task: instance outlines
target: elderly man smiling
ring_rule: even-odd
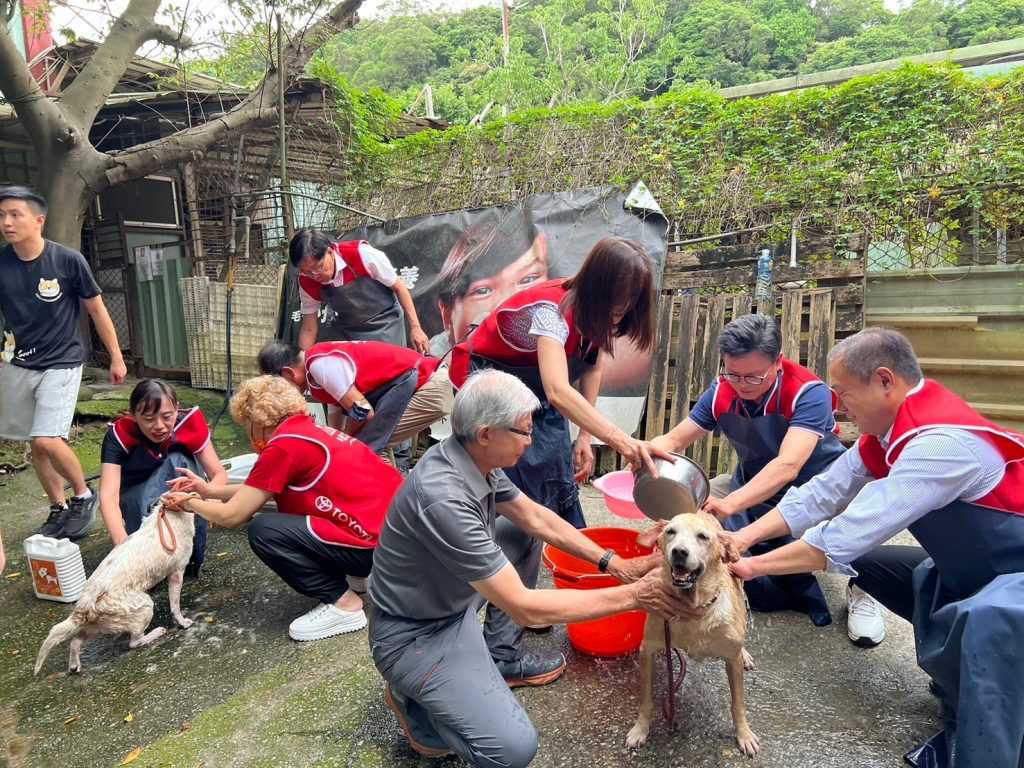
[[[369,588],[374,605],[370,636],[373,660],[386,681],[385,696],[415,751],[432,757],[454,752],[474,766],[526,766],[537,751],[537,732],[509,688],[550,683],[565,671],[563,655],[526,652],[522,645],[522,625],[595,619],[625,610],[643,609],[668,615],[692,615],[657,571],[658,556],[626,560],[598,546],[555,513],[530,500],[508,481],[501,468],[514,465],[528,444],[538,400],[518,378],[489,369],[469,378],[456,396],[451,417],[453,436],[430,449],[420,460],[390,505],[375,556]],[[516,528],[593,564],[629,584],[599,590],[565,591],[528,589],[521,577],[537,554],[528,537],[510,535]],[[486,600],[491,601],[483,629],[476,613]]]

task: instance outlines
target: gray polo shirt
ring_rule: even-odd
[[[514,500],[520,492],[499,469],[484,477],[462,445],[451,437],[427,450],[393,498],[375,552],[369,590],[376,609],[392,616],[417,621],[436,621],[461,616],[480,597],[469,582],[483,580],[496,574],[508,561],[495,541],[496,504]]]

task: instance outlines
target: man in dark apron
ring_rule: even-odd
[[[316,343],[320,325],[319,313],[326,309],[334,314],[332,325],[334,341],[375,340],[399,346],[407,346],[405,316],[409,319],[413,348],[422,354],[429,353],[429,339],[421,328],[411,295],[385,254],[363,241],[335,243],[327,234],[311,229],[304,229],[295,234],[290,244],[290,262],[299,269],[300,304],[302,319],[298,346],[304,350]]]
[[[744,579],[770,574],[804,573],[827,568],[855,577],[857,585],[895,613],[913,623],[919,666],[931,676],[943,707],[946,730],[906,755],[908,762],[921,768],[1019,768],[1024,765],[1024,666],[1020,662],[1021,639],[1024,635],[1024,437],[985,420],[952,392],[925,378],[907,338],[888,328],[868,328],[838,344],[830,355],[830,379],[841,405],[864,436],[829,469],[786,497],[779,506],[733,537],[739,549],[785,533],[802,536],[800,540],[761,556],[741,559],[732,569]],[[880,546],[905,527],[922,546]]]
[[[763,315],[745,315],[730,322],[720,334],[719,349],[723,359],[723,372],[684,420],[667,434],[650,441],[659,448],[680,452],[715,428],[720,429],[740,457],[734,475],[716,477],[712,482],[712,496],[705,509],[723,519],[725,529],[735,531],[770,511],[790,488],[797,487],[828,467],[844,451],[836,436],[834,395],[824,383],[809,370],[781,356],[781,335],[773,319]],[[767,611],[792,609],[808,614],[814,624],[821,626],[831,623],[831,613],[815,577],[807,573],[752,580],[745,587],[753,609]],[[766,552],[793,540],[786,535],[758,544],[759,552]]]
[[[378,341],[401,347],[407,346],[405,318],[409,318],[412,347],[421,354],[429,354],[430,342],[421,327],[409,289],[398,275],[385,254],[364,241],[335,242],[325,233],[309,228],[298,231],[290,243],[290,262],[299,269],[299,292],[302,321],[298,342],[299,349],[306,350],[315,345],[321,327],[320,312],[333,314],[328,341]],[[411,441],[405,441],[395,448],[394,455],[399,469],[404,472],[411,466]]]

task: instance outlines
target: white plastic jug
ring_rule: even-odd
[[[63,602],[75,602],[81,595],[87,580],[79,546],[68,539],[54,539],[38,533],[25,540],[24,547],[32,574],[35,596],[41,599]]]

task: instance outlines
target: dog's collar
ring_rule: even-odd
[[[695,610],[700,611],[705,611],[711,607],[715,603],[719,597],[722,591],[718,591],[711,599],[700,605],[695,606]]]

